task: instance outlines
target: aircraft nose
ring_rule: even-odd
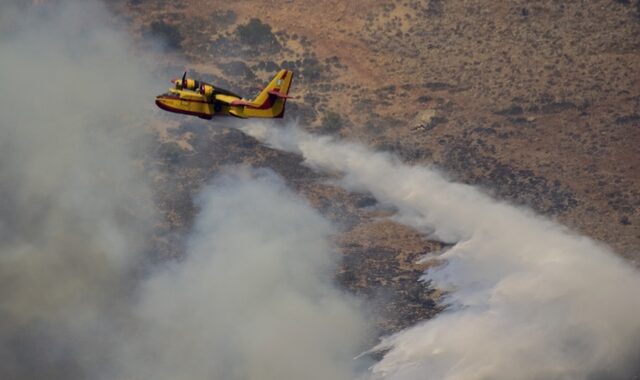
[[[164,107],[162,107],[164,103],[163,104],[162,96],[160,95],[155,98],[155,103],[158,107],[162,108]]]
[[[161,95],[160,95],[155,98],[155,103],[160,109],[167,110],[167,106],[163,96]]]

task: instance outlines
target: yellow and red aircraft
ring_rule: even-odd
[[[214,116],[233,116],[241,118],[282,118],[285,111],[285,105],[292,79],[293,72],[289,70],[281,70],[260,94],[254,100],[248,100],[227,90],[219,88],[204,82],[188,78],[185,72],[181,79],[172,80],[175,86],[166,93],[156,97],[156,105],[162,109],[171,112],[196,116],[205,119],[210,119]]]

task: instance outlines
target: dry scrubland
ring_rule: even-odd
[[[166,70],[160,75],[178,75],[185,66],[196,76],[250,97],[280,66],[295,69],[294,99],[288,106],[287,120],[299,119],[300,125],[313,132],[333,134],[397,154],[404,162],[439,166],[459,181],[480,186],[496,196],[533,209],[608,244],[632,262],[640,259],[640,68],[640,1],[606,0],[584,2],[472,1],[284,1],[274,7],[271,2],[124,0],[109,3],[125,20],[141,45],[156,46],[161,39],[164,50],[156,58]],[[325,182],[331,176],[318,174],[301,165],[299,157],[267,148],[236,130],[222,128],[224,121],[204,122],[170,115],[156,130],[162,144],[144,163],[158,181],[156,199],[167,220],[159,229],[157,246],[167,255],[180,255],[183,249],[181,238],[194,219],[192,197],[212,175],[229,166],[243,163],[258,167],[271,167],[324,214],[344,228],[336,239],[345,256],[337,279],[348,288],[386,306],[379,324],[383,331],[394,331],[436,313],[438,293],[417,282],[425,266],[414,263],[420,255],[443,247],[438,243],[427,241],[410,228],[378,218],[394,211],[376,208],[376,201],[367,194],[349,193]]]

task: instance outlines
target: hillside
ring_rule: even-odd
[[[250,97],[280,67],[292,68],[297,74],[285,122],[295,120],[308,131],[332,134],[394,153],[408,163],[439,166],[458,181],[481,186],[496,197],[531,208],[609,245],[633,263],[640,259],[640,74],[640,2],[604,0],[581,3],[515,1],[504,3],[485,0],[467,1],[329,1],[303,2],[227,2],[212,0],[169,1],[131,0],[111,2],[142,46],[157,48],[160,40],[163,47],[154,57],[162,64],[167,81],[187,67],[193,75]],[[224,120],[209,123],[167,115],[164,123],[155,127],[162,144],[156,155],[149,156],[147,165],[158,173],[158,203],[167,221],[158,244],[167,255],[181,255],[181,232],[189,228],[194,212],[191,197],[212,175],[227,166],[242,163],[274,169],[321,212],[344,227],[336,242],[346,256],[337,280],[355,292],[368,295],[370,300],[392,299],[380,324],[382,331],[395,331],[437,312],[438,292],[416,282],[425,267],[414,262],[424,253],[442,248],[405,226],[378,219],[390,211],[375,207],[375,201],[366,194],[348,193],[327,183],[326,178],[301,165],[297,156],[267,148],[237,131],[224,128]]]

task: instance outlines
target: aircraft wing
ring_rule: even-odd
[[[230,105],[236,105],[232,103],[242,100],[239,98],[234,96],[223,94],[215,94],[215,99],[220,102],[223,103]]]

